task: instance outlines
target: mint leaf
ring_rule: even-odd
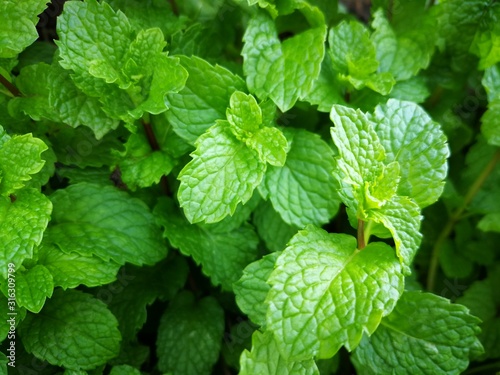
[[[371,334],[376,330],[382,317],[390,313],[403,290],[403,278],[400,266],[390,247],[382,243],[371,243],[362,250],[357,250],[355,238],[342,234],[330,234],[311,225],[293,237],[288,246],[277,259],[275,268],[268,281],[272,287],[266,300],[269,305],[267,316],[267,328],[274,333],[280,352],[291,360],[304,360],[313,357],[320,358],[330,358],[344,345],[349,351],[354,349],[359,343],[364,332]]]
[[[65,289],[74,288],[80,285],[84,285],[91,287],[109,283],[115,280],[119,268],[118,264],[112,261],[106,261],[94,255],[84,255],[74,252],[64,252],[57,246],[44,239],[43,243],[38,249],[38,263],[42,265],[49,271],[52,276],[54,286],[59,286]]]
[[[189,75],[184,88],[177,93],[169,93],[166,98],[166,103],[169,108],[166,115],[175,132],[191,144],[218,120],[226,118],[226,110],[229,105],[231,94],[236,90],[245,91],[245,83],[241,78],[228,70],[218,65],[212,65],[206,61],[195,56],[190,57],[180,56],[180,62],[187,71]]]
[[[266,297],[271,287],[266,283],[274,267],[275,263],[279,253],[275,252],[267,255],[259,260],[249,264],[243,271],[243,275],[238,281],[233,284],[233,288],[238,306],[253,322],[261,326],[265,325],[266,318],[267,304],[265,303]]]
[[[375,129],[385,150],[386,156],[385,163],[398,162],[400,166],[401,176],[397,191],[399,195],[411,197],[422,208],[434,203],[440,196],[444,187],[444,179],[447,173],[447,165],[446,160],[450,154],[446,141],[446,137],[438,124],[432,120],[423,109],[413,103],[390,99],[385,105],[379,105],[375,108],[373,120],[377,123]]]
[[[358,90],[367,86],[380,93],[386,95],[390,92],[395,82],[391,74],[387,72],[381,74],[377,74],[379,63],[377,59],[375,47],[370,38],[370,33],[361,23],[352,21],[348,22],[344,21],[330,30],[328,39],[330,47],[329,51],[333,67],[353,85]]]
[[[208,223],[218,222],[228,215],[233,213],[240,202],[244,204],[251,198],[254,190],[262,180],[266,167],[259,159],[255,152],[237,139],[230,130],[230,124],[226,121],[220,121],[210,128],[206,133],[199,137],[196,143],[197,149],[190,155],[194,158],[183,168],[178,177],[181,182],[178,192],[178,199],[188,220],[193,223],[204,221]]]
[[[235,91],[230,98],[230,106],[226,111],[226,116],[234,131],[236,137],[241,140],[251,137],[253,133],[257,132],[259,130],[263,120],[262,117],[262,110],[253,96],[240,91]]]
[[[495,99],[500,98],[500,66],[493,66],[487,69],[486,69],[483,76],[482,83],[486,91],[489,102],[493,102]]]
[[[0,58],[13,58],[34,42],[38,37],[38,33],[35,26],[38,22],[38,15],[42,13],[47,6],[46,0],[28,0],[20,4],[16,1],[10,0],[5,0],[0,5]]]
[[[146,321],[147,317],[147,307],[158,299],[172,299],[185,282],[188,274],[188,266],[183,258],[178,257],[170,262],[160,262],[152,267],[139,267],[127,265],[121,269],[117,276],[117,280],[111,285],[104,286],[97,292],[97,296],[107,304],[109,309],[119,321],[119,328],[124,341],[132,340]],[[147,285],[147,290],[143,287]]]
[[[276,343],[273,337],[272,333],[255,331],[252,337],[252,349],[249,353],[246,349],[243,353],[240,360],[241,369],[239,375],[251,375],[255,374],[268,375],[275,375],[279,374],[286,375],[320,375],[314,360],[310,359],[299,362],[290,361],[281,356]]]
[[[367,374],[377,374],[381,371],[397,371],[402,374],[458,374],[467,368],[472,347],[476,345],[478,340],[476,334],[480,331],[478,325],[479,319],[469,314],[464,306],[452,304],[447,300],[432,294],[413,291],[403,293],[394,310],[389,316],[385,317],[376,332],[369,338],[365,336],[354,353],[353,361],[357,370]]]
[[[480,58],[478,69],[483,69],[487,68],[499,62],[500,60],[500,27],[498,24],[498,17],[500,17],[500,5],[493,3],[485,4],[487,7],[481,17],[478,29],[469,50]]]
[[[23,272],[16,272],[16,301],[18,306],[23,307],[32,312],[37,313],[41,310],[45,302],[46,297],[51,297],[54,285],[52,276],[47,268],[42,265],[37,265]]]
[[[313,80],[318,77],[324,53],[324,43],[326,36],[326,29],[322,13],[316,8],[302,2],[295,3],[311,27],[287,39],[282,43],[280,42],[276,26],[272,18],[260,11],[250,20],[243,38],[245,44],[242,51],[244,59],[243,69],[247,77],[246,80],[249,90],[261,99],[270,97],[283,112],[290,109],[298,99],[304,98],[311,89]]]
[[[120,169],[123,182],[132,190],[143,187],[147,187],[160,182],[161,177],[170,173],[176,162],[169,154],[166,150],[162,149],[158,150],[152,150],[146,135],[142,130],[130,135],[125,145],[125,151],[117,153],[121,159],[118,164]]]
[[[408,79],[417,74],[421,69],[425,69],[429,64],[434,51],[434,47],[437,36],[437,26],[434,17],[425,11],[425,5],[421,2],[405,2],[401,5],[402,9],[389,22],[382,9],[375,11],[372,26],[375,30],[372,35],[372,39],[377,51],[377,58],[380,63],[379,72],[390,72],[396,81],[403,81]]]
[[[259,235],[264,241],[268,249],[274,252],[283,250],[290,239],[297,232],[298,228],[290,225],[283,221],[279,213],[278,214],[270,203],[261,203],[254,212],[253,219],[253,223],[255,226]]]
[[[232,290],[232,284],[239,279],[245,266],[257,258],[257,249],[258,239],[252,227],[247,224],[227,232],[221,232],[213,229],[209,226],[202,226],[191,224],[183,218],[181,214],[176,212],[170,201],[162,200],[156,207],[154,212],[159,223],[165,227],[165,235],[173,247],[177,248],[185,255],[193,257],[196,263],[201,264],[203,272],[210,277],[214,285],[221,285],[224,290]]]
[[[45,229],[49,221],[52,210],[52,204],[48,198],[33,188],[25,188],[16,192],[15,199],[11,199],[0,196],[0,242],[3,248],[0,252],[0,264],[1,274],[5,279],[7,276],[7,264],[12,263],[17,265],[21,265],[25,259],[29,259],[33,257],[33,248],[40,243]]]
[[[128,365],[121,365],[117,366],[113,366],[109,374],[112,375],[141,375],[141,373],[138,369]]]
[[[274,167],[269,168],[264,178],[263,187],[267,192],[275,210],[279,213],[285,222],[298,227],[302,227],[308,224],[320,225],[328,222],[337,211],[339,202],[336,191],[336,184],[332,175],[335,165],[332,149],[318,136],[304,130],[294,130],[290,129],[285,132],[290,147],[285,164],[282,168]]]
[[[59,246],[66,253],[75,252],[84,256],[90,256],[94,254],[105,260],[112,260],[121,265],[127,262],[139,265],[156,263],[166,255],[166,247],[161,237],[161,231],[156,225],[152,215],[145,203],[111,186],[102,186],[86,183],[80,183],[55,192],[50,197],[54,207],[51,225],[48,231],[51,241]]]
[[[489,103],[487,111],[484,114],[481,119],[482,124],[481,131],[484,136],[489,144],[495,146],[500,146],[500,124],[499,120],[500,112],[500,98]]]
[[[54,365],[63,366],[68,369],[79,370],[92,369],[105,363],[118,354],[120,338],[116,319],[107,309],[104,304],[88,294],[75,290],[64,291],[57,289],[50,300],[45,304],[41,314],[35,315],[29,314],[19,327],[19,332],[27,351],[34,354],[38,358],[44,360]]]
[[[224,312],[215,299],[209,296],[197,302],[190,292],[184,292],[177,297],[166,310],[160,322],[157,343],[158,367],[163,373],[171,371],[176,374],[197,375],[212,374],[212,367],[218,359],[224,327]]]
[[[1,174],[0,187],[0,194],[4,196],[8,196],[24,186],[24,182],[31,179],[31,175],[40,171],[44,164],[44,160],[42,160],[41,155],[48,148],[42,140],[33,137],[32,134],[27,134],[10,137],[4,134],[0,148],[0,170]],[[4,131],[0,126],[0,132]]]

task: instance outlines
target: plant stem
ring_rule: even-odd
[[[457,222],[461,219],[463,213],[472,200],[494,169],[500,158],[500,150],[497,150],[492,158],[471,186],[468,191],[461,206],[452,214],[434,244],[432,252],[431,259],[427,281],[427,291],[433,291],[435,285],[436,277],[439,261],[439,254],[441,247],[447,238],[448,238]]]
[[[11,92],[13,96],[18,97],[22,96],[21,92],[17,89],[17,87],[7,80],[4,76],[0,74],[0,83],[4,86]]]
[[[172,10],[173,14],[177,16],[179,15],[179,13],[178,7],[175,0],[168,0],[171,6]]]
[[[361,250],[366,247],[365,240],[365,223],[363,220],[359,219],[358,220],[357,238],[358,242],[358,249]]]
[[[148,118],[142,118],[142,124],[144,129],[150,146],[153,151],[160,151],[160,147]],[[163,191],[165,195],[170,196],[171,194],[169,186],[167,179],[165,175],[163,175],[160,180],[160,184]]]

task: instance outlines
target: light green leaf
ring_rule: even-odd
[[[481,218],[481,219],[478,224],[478,228],[483,231],[486,232],[493,231],[491,232],[496,232],[500,233],[500,213],[496,212],[498,213],[493,213],[487,214]]]
[[[365,336],[354,353],[353,362],[357,370],[365,374],[380,374],[380,372],[417,375],[459,374],[468,367],[471,350],[479,344],[476,335],[480,330],[478,326],[479,319],[469,314],[467,309],[463,305],[452,304],[447,300],[433,294],[413,291],[404,293],[391,314],[383,319],[377,331],[369,338]]]
[[[395,243],[396,252],[404,267],[404,272],[408,275],[410,271],[409,267],[421,242],[422,235],[419,231],[422,217],[420,214],[420,209],[414,201],[406,197],[397,196],[393,196],[393,198],[385,203],[382,208],[378,210],[374,209],[368,212],[368,219],[384,225],[391,233]]]
[[[421,76],[416,76],[404,81],[399,81],[393,88],[389,96],[396,99],[415,102],[416,103],[422,103],[429,97],[431,93],[428,87],[425,79]]]
[[[326,36],[326,28],[323,15],[317,8],[312,7],[306,2],[296,4],[310,26],[311,27],[287,39],[281,44],[278,35],[276,25],[271,17],[262,12],[258,12],[249,22],[243,39],[245,43],[242,52],[244,59],[243,67],[246,77],[248,87],[251,92],[256,94],[261,99],[270,97],[283,112],[289,110],[298,99],[303,99],[311,89],[314,80],[318,77],[324,54],[324,43]]]
[[[384,243],[371,243],[362,250],[356,250],[356,238],[342,234],[330,234],[311,225],[293,237],[288,246],[278,258],[275,268],[268,281],[272,286],[266,301],[269,305],[267,316],[267,329],[273,331],[282,355],[286,355],[291,360],[303,360],[314,357],[319,359],[332,357],[344,345],[350,352],[358,345],[364,332],[371,334],[376,330],[383,316],[389,315],[403,291],[404,281],[400,265],[391,248]]]
[[[24,260],[32,258],[33,254],[33,248],[41,242],[45,228],[46,228],[52,211],[52,205],[49,199],[38,191],[31,188],[25,188],[17,192],[14,200],[0,196],[0,242],[2,245],[0,253],[0,273],[5,279],[7,276],[7,264],[12,262],[20,267]]]
[[[215,299],[211,297],[207,297],[197,302],[192,294],[188,292],[183,292],[169,306],[162,317],[158,332],[157,346],[158,364],[160,371],[188,375],[210,375],[212,371],[212,366],[217,362],[224,330],[224,312]]]
[[[336,184],[332,175],[335,165],[332,149],[317,135],[303,130],[290,130],[286,132],[290,149],[287,155],[285,164],[282,168],[276,167],[270,167],[265,176],[263,184],[275,209],[281,216],[286,223],[300,227],[310,224],[320,225],[329,221],[338,210],[339,201],[336,191]]]
[[[262,123],[262,111],[256,100],[252,95],[248,95],[240,91],[236,91],[231,95],[230,102],[230,106],[226,111],[226,116],[234,131],[236,137],[241,140],[251,137],[251,135],[259,130]]]
[[[297,232],[299,228],[290,225],[283,221],[280,214],[277,213],[270,202],[263,202],[255,209],[253,216],[253,223],[255,226],[259,235],[265,243],[268,249],[274,252],[283,250],[288,242],[292,237]]]
[[[364,187],[366,181],[373,181],[381,174],[383,167],[382,161],[385,159],[385,151],[374,128],[374,124],[370,120],[363,112],[339,105],[334,105],[329,116],[336,127],[331,128],[331,133],[334,143],[338,147],[340,156],[336,161],[341,172],[340,180],[353,186],[354,190],[361,191]]]
[[[103,364],[118,354],[121,337],[117,328],[118,322],[102,302],[85,293],[75,290],[64,291],[56,289],[51,299],[47,301],[41,313],[36,315],[29,314],[19,327],[19,332],[26,350],[39,358],[57,366],[62,366],[68,369],[77,370],[88,370]]]
[[[58,17],[57,32],[59,40],[55,42],[58,46],[61,59],[60,63],[63,68],[73,70],[77,75],[90,72],[95,77],[103,78],[108,82],[123,81],[124,77],[120,70],[125,60],[131,41],[133,30],[126,16],[120,11],[116,12],[106,3],[99,3],[95,0],[88,0],[84,2],[72,1],[65,4],[63,13]]]
[[[199,138],[196,143],[197,149],[190,155],[194,158],[183,168],[178,177],[181,182],[178,192],[178,199],[188,220],[193,223],[204,221],[208,223],[218,222],[228,215],[233,213],[240,202],[244,204],[251,198],[254,190],[262,180],[266,167],[259,159],[255,152],[236,139],[230,129],[230,124],[226,121],[220,121]]]
[[[393,16],[390,22],[385,16],[384,11],[380,9],[376,11],[372,22],[372,26],[375,30],[372,35],[372,39],[377,51],[377,58],[380,63],[379,72],[388,72],[393,75],[396,81],[404,81],[416,75],[421,69],[425,69],[429,64],[434,51],[434,47],[437,39],[437,29],[435,19],[425,11],[425,3],[421,1],[405,1],[403,3],[404,13],[403,11]]]
[[[118,127],[119,121],[111,118],[103,112],[102,105],[97,98],[85,95],[75,84],[70,77],[69,72],[64,70],[59,65],[55,64],[51,66],[47,80],[49,92],[49,103],[51,110],[55,112],[60,121],[75,128],[81,125],[85,125],[92,129],[97,139],[101,139],[105,134]]]
[[[125,145],[125,152],[119,153],[121,160],[117,163],[120,169],[123,182],[133,191],[137,189],[151,186],[160,182],[161,177],[170,173],[176,162],[169,154],[166,150],[162,149],[158,150],[153,150],[147,139],[146,134],[141,130],[136,133],[130,135]]]
[[[160,228],[154,223],[154,218],[145,203],[136,198],[132,198],[126,193],[110,186],[102,186],[86,183],[80,183],[55,192],[50,197],[54,206],[52,221],[48,232],[50,239],[66,253],[75,252],[84,256],[90,256],[94,254],[105,260],[111,259],[121,265],[127,262],[138,265],[147,264],[153,264],[165,257],[167,249],[161,237]]]
[[[52,276],[54,286],[59,286],[65,289],[74,288],[80,285],[84,285],[91,287],[110,283],[116,279],[116,275],[119,269],[119,265],[112,261],[106,261],[94,255],[85,256],[75,252],[64,252],[57,246],[44,239],[43,243],[38,249],[38,263],[46,267]]]
[[[287,156],[288,143],[286,138],[279,128],[263,127],[255,133],[252,137],[247,139],[245,143],[251,148],[258,152],[260,160],[264,163],[268,163],[276,167],[280,167],[284,166]]]
[[[189,75],[184,88],[177,93],[171,93],[166,96],[166,103],[170,110],[165,113],[177,134],[192,144],[210,127],[214,124],[217,119],[226,119],[226,110],[229,105],[230,98],[234,91],[245,91],[245,83],[241,78],[228,70],[218,65],[213,66],[206,61],[195,56],[191,57],[180,56],[180,62],[187,71]]]
[[[124,341],[129,341],[135,338],[139,330],[147,320],[147,307],[158,299],[172,299],[186,281],[189,272],[187,263],[184,258],[178,257],[169,262],[163,261],[151,267],[140,267],[128,265],[122,267],[117,276],[117,280],[112,284],[101,287],[97,293],[97,297],[107,304],[110,310],[119,322],[119,328]]]
[[[489,144],[495,146],[500,146],[500,98],[489,103],[487,111],[483,115],[481,119],[482,124],[481,131],[484,136]]]
[[[281,355],[271,332],[265,332],[255,331],[252,337],[252,349],[249,353],[246,349],[243,353],[240,360],[241,369],[239,375],[252,375],[256,374],[263,375],[319,375],[319,371],[313,359],[309,359],[299,362],[289,361]]]
[[[500,65],[495,65],[485,70],[483,77],[482,82],[487,94],[489,102],[493,102],[495,99],[500,98]]]
[[[24,182],[31,179],[31,175],[40,171],[44,165],[44,161],[41,157],[42,152],[48,149],[47,145],[41,140],[32,136],[32,134],[25,134],[23,135],[14,136],[11,138],[5,135],[0,148],[0,171],[1,175],[0,186],[0,195],[4,196],[8,196],[24,186]],[[0,126],[0,131],[4,130]]]
[[[447,144],[446,137],[438,124],[419,106],[410,102],[403,102],[390,98],[386,104],[378,105],[375,110],[373,120],[376,124],[375,129],[385,150],[387,164],[396,161],[400,164],[401,177],[397,191],[398,195],[407,196],[416,201],[421,209],[435,202],[440,196],[444,187],[444,179],[447,174],[447,159],[450,153]]]
[[[3,0],[0,5],[0,58],[12,58],[19,54],[27,47],[37,40],[38,33],[35,27],[39,20],[37,16],[43,12],[47,6],[47,0],[27,0],[22,2],[22,4],[15,0]]]
[[[172,246],[181,250],[184,255],[193,257],[196,263],[201,264],[203,273],[210,277],[213,284],[222,286],[224,290],[232,290],[232,284],[240,278],[243,270],[249,263],[256,259],[258,252],[257,248],[258,238],[252,227],[246,223],[240,227],[227,232],[221,232],[217,230],[211,230],[210,226],[201,226],[187,222],[174,208],[172,202],[162,200],[157,206],[154,211],[159,223],[165,227],[165,235],[169,240]]]
[[[16,272],[16,302],[18,306],[23,307],[35,313],[39,313],[45,302],[46,297],[51,297],[53,291],[54,285],[52,276],[48,269],[42,265],[39,264],[34,266],[34,267],[23,272]]]
[[[386,95],[390,92],[395,82],[391,74],[387,73],[378,74],[377,71],[379,64],[376,55],[375,47],[370,38],[370,33],[361,23],[353,21],[343,21],[329,32],[329,39],[331,61],[334,69],[346,77],[349,82],[358,90],[367,86],[380,93]]]
[[[488,68],[500,61],[500,25],[498,21],[500,14],[500,5],[491,2],[487,4],[483,14],[480,19],[478,28],[469,50],[480,58],[478,69],[483,69]]]
[[[279,253],[275,252],[265,256],[259,260],[249,264],[243,271],[243,275],[238,281],[233,284],[233,288],[238,306],[253,322],[261,326],[265,326],[267,306],[265,302],[270,287],[267,281],[274,268],[275,263]]]

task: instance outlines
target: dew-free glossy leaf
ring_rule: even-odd
[[[51,240],[65,252],[74,252],[86,256],[96,255],[105,260],[112,260],[121,265],[127,262],[138,265],[147,264],[153,264],[165,257],[167,250],[166,246],[161,236],[161,230],[156,224],[152,215],[145,203],[112,186],[102,186],[86,183],[80,183],[55,192],[50,197],[54,207],[51,225],[48,231]]]
[[[242,355],[240,361],[241,368],[239,374],[242,375],[252,375],[256,374],[263,375],[319,375],[319,371],[313,359],[308,359],[303,361],[297,362],[287,360],[281,355],[271,332],[265,332],[255,331],[252,337],[252,347],[251,351],[245,350]]]
[[[281,216],[286,223],[299,227],[309,224],[321,225],[329,221],[338,209],[339,201],[336,191],[336,184],[332,174],[335,164],[331,148],[317,135],[304,130],[290,130],[286,132],[290,149],[286,157],[286,161],[284,167],[269,167],[264,179],[263,188],[267,191],[274,208]]]
[[[343,346],[352,351],[359,343],[364,332],[371,334],[376,330],[382,318],[391,312],[403,290],[403,278],[400,265],[391,248],[384,243],[371,243],[362,250],[356,249],[356,238],[342,234],[329,234],[323,230],[313,226],[309,226],[293,237],[288,246],[277,259],[275,268],[268,281],[272,287],[265,301],[269,304],[267,315],[267,329],[273,332],[281,353],[292,360],[304,360],[312,357],[319,358],[330,358]]]
[[[75,370],[88,370],[104,364],[119,353],[120,334],[117,328],[118,323],[116,319],[101,301],[88,294],[75,290],[65,290],[57,289],[50,300],[46,302],[41,314],[28,315],[19,328],[23,343],[27,351],[34,354],[37,358],[45,360],[51,364]]]
[[[181,182],[178,192],[178,199],[188,220],[193,223],[204,221],[208,223],[214,223],[233,213],[240,202],[244,204],[251,198],[254,190],[262,180],[267,166],[259,160],[257,153],[238,140],[233,134],[227,121],[219,121],[196,141],[197,149],[190,155],[194,158],[183,168],[178,177]]]
[[[472,348],[477,344],[478,340],[476,336],[480,330],[478,326],[479,319],[469,314],[468,310],[462,305],[452,304],[444,298],[428,293],[423,293],[418,290],[404,293],[391,314],[383,319],[377,331],[369,338],[365,336],[354,353],[353,361],[357,370],[367,374],[378,374],[384,372],[413,375],[459,374],[467,368]]]
[[[18,306],[23,307],[32,312],[39,313],[43,306],[47,297],[51,297],[53,291],[54,285],[52,276],[48,269],[42,265],[39,264],[23,272],[16,272],[16,302]]]

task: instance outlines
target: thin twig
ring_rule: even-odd
[[[427,282],[427,291],[433,291],[439,262],[439,255],[441,247],[446,240],[450,235],[457,222],[462,218],[462,215],[475,196],[494,169],[500,158],[500,150],[497,150],[492,158],[471,186],[468,191],[461,206],[451,215],[448,221],[435,242],[433,247]]]
[[[365,222],[363,220],[359,219],[358,220],[357,238],[358,242],[358,249],[361,250],[366,247],[365,240],[364,226]]]
[[[171,4],[172,12],[175,14],[173,15],[179,16],[179,12],[178,7],[175,0],[169,0],[170,6]]]
[[[21,92],[17,89],[17,87],[7,80],[4,76],[0,74],[0,83],[4,86],[11,92],[13,96],[17,97],[21,97],[22,96]]]

